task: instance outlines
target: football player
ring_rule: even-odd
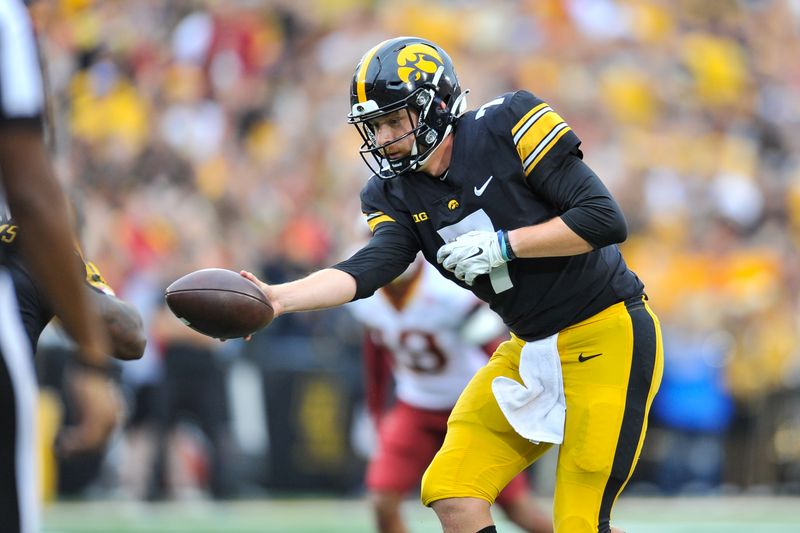
[[[102,443],[116,424],[120,406],[114,383],[107,374],[109,341],[83,285],[78,263],[74,259],[72,244],[74,240],[63,193],[54,175],[44,140],[42,125],[44,94],[34,35],[26,8],[21,0],[4,0],[0,5],[0,165],[0,182],[8,208],[26,234],[20,241],[22,252],[34,276],[42,286],[67,331],[77,343],[81,360],[84,365],[79,388],[82,424],[72,443],[75,449],[91,449]],[[30,351],[20,319],[12,282],[5,268],[0,265],[0,515],[4,530],[12,533],[39,531],[39,517],[34,459],[36,385]]]
[[[422,503],[433,508],[446,533],[495,532],[490,507],[503,487],[555,443],[560,443],[553,508],[554,528],[559,533],[620,531],[609,524],[613,505],[632,474],[642,448],[649,410],[662,376],[663,354],[660,325],[647,303],[642,282],[626,265],[617,244],[627,238],[627,225],[619,207],[598,176],[583,161],[579,137],[552,107],[526,90],[502,94],[469,112],[453,65],[447,53],[433,42],[414,37],[399,37],[377,44],[363,56],[352,79],[350,120],[365,139],[360,152],[374,173],[361,192],[362,208],[373,235],[368,244],[345,261],[299,280],[274,286],[260,283],[278,314],[333,306],[368,296],[402,273],[419,251],[446,277],[474,293],[500,315],[512,333],[464,389],[450,416],[445,441],[422,478]],[[545,393],[565,406],[559,426],[557,404],[542,414],[542,404],[529,399]],[[547,387],[533,387],[534,370],[545,371],[552,358],[556,374],[546,376]],[[547,428],[548,440],[534,437]]]
[[[110,356],[120,360],[134,360],[142,357],[146,342],[141,316],[133,306],[118,298],[94,264],[84,258],[77,248],[72,257],[85,273],[85,290],[97,308],[100,316],[108,331],[111,347]],[[52,306],[47,295],[31,274],[19,252],[18,239],[24,232],[11,220],[0,215],[0,247],[4,256],[5,265],[12,280],[23,327],[32,353],[36,354],[38,340],[43,330],[54,317]],[[64,458],[79,452],[102,452],[103,441],[89,449],[82,446],[82,435],[87,429],[85,421],[79,420],[77,426],[71,423],[60,428],[59,434],[56,448],[59,455]],[[64,380],[64,402],[85,401],[79,391],[85,378],[85,369],[73,359]],[[83,407],[78,405],[78,413]]]
[[[498,316],[472,294],[447,281],[419,256],[403,274],[368,298],[354,301],[348,307],[356,319],[365,326],[364,349],[365,374],[368,408],[377,426],[379,442],[376,453],[369,462],[366,479],[379,529],[382,533],[401,533],[407,531],[400,512],[400,506],[408,492],[417,487],[423,472],[443,442],[449,414],[459,395],[470,379],[486,362],[502,336],[507,336],[507,330]],[[539,510],[532,500],[525,474],[519,474],[503,489],[496,501],[510,519],[525,531],[536,533],[552,533],[551,518]],[[387,411],[386,405],[392,375],[396,400]]]
[[[138,312],[133,306],[117,297],[115,291],[106,281],[94,263],[85,259],[78,248],[73,253],[73,257],[83,272],[86,292],[97,308],[101,317],[107,328],[111,346],[110,354],[117,360],[134,360],[142,357],[146,343],[142,320]],[[54,316],[50,301],[40,285],[32,276],[19,250],[18,238],[23,232],[12,219],[7,218],[0,212],[0,247],[3,252],[5,265],[14,284],[15,293],[22,321],[32,352],[35,353],[40,334]]]

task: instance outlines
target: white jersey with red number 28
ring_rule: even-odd
[[[434,410],[443,410],[452,408],[463,389],[477,370],[487,363],[488,356],[476,342],[467,340],[471,335],[463,327],[479,310],[488,312],[497,319],[491,326],[493,335],[498,335],[498,325],[503,328],[502,322],[476,297],[443,277],[430,264],[424,263],[420,274],[401,302],[394,304],[384,290],[379,290],[372,297],[352,302],[347,306],[358,321],[365,325],[374,343],[392,353],[396,393],[398,399],[415,407]]]

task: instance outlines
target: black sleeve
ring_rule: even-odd
[[[407,232],[397,224],[383,224],[378,227],[367,245],[348,259],[337,264],[333,268],[346,272],[355,278],[357,285],[355,300],[371,296],[377,289],[386,285],[402,273],[415,258],[419,248],[418,242],[409,236]]]
[[[583,162],[576,151],[565,158],[562,165],[545,179],[535,183],[528,179],[529,186],[550,200],[562,213],[561,217],[566,225],[595,248],[623,242],[627,237],[627,224],[620,208],[603,183],[590,167]]]

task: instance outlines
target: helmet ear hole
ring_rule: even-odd
[[[433,111],[432,118],[428,120],[433,127],[438,130],[447,124],[450,115],[450,111],[446,103],[442,98],[436,97],[430,109]]]

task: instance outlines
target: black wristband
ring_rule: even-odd
[[[502,230],[502,250],[504,254],[507,261],[510,261],[517,258],[513,250],[509,241],[509,234],[508,230]]]

